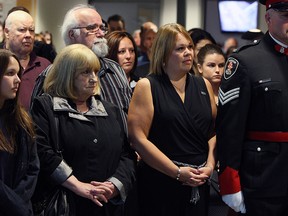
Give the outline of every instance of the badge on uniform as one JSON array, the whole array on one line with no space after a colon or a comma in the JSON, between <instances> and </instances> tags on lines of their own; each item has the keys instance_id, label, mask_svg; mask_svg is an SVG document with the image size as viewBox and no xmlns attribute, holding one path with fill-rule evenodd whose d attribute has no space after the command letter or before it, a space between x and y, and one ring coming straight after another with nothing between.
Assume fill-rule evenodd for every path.
<instances>
[{"instance_id":1,"label":"badge on uniform","mask_svg":"<svg viewBox=\"0 0 288 216\"><path fill-rule=\"evenodd\" d=\"M235 58L231 57L229 57L226 62L225 66L224 79L228 80L230 78L234 75L239 65L238 59L237 61Z\"/></svg>"}]
</instances>

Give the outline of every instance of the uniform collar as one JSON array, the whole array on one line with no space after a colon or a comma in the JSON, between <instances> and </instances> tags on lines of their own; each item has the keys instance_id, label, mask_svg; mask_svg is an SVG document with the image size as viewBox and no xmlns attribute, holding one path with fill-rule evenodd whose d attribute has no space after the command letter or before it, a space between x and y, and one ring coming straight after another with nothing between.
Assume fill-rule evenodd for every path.
<instances>
[{"instance_id":1,"label":"uniform collar","mask_svg":"<svg viewBox=\"0 0 288 216\"><path fill-rule=\"evenodd\" d=\"M270 36L276 43L274 47L276 51L286 55L288 55L288 46L276 39L270 34L270 31L269 34Z\"/></svg>"}]
</instances>

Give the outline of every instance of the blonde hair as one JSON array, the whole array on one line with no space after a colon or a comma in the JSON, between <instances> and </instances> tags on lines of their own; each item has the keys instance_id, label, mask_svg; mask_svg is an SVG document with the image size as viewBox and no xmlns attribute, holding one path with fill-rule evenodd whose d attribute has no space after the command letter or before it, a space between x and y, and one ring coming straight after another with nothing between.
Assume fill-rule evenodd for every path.
<instances>
[{"instance_id":1,"label":"blonde hair","mask_svg":"<svg viewBox=\"0 0 288 216\"><path fill-rule=\"evenodd\" d=\"M189 34L183 26L179 24L175 23L171 23L162 26L157 33L157 34L152 46L151 53L150 73L160 75L164 73L163 66L167 63L170 56L176 44L177 34L181 34L188 40L193 44L192 40Z\"/></svg>"},{"instance_id":2,"label":"blonde hair","mask_svg":"<svg viewBox=\"0 0 288 216\"><path fill-rule=\"evenodd\" d=\"M48 74L44 82L44 87L43 85L44 92L48 93L53 96L55 96L73 99L77 99L74 85L75 77L80 73L88 70L98 72L100 68L100 63L98 58L93 52L93 51L84 45L80 44L72 44L74 45L69 45L62 50L56 57L50 72ZM95 95L100 93L100 84L98 81L95 90Z\"/></svg>"}]
</instances>

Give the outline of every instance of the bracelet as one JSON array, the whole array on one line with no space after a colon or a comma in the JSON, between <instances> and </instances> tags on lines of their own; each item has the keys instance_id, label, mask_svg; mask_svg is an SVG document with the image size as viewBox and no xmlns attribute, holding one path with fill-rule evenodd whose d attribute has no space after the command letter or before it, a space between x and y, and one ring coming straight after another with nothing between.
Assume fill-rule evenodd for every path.
<instances>
[{"instance_id":1,"label":"bracelet","mask_svg":"<svg viewBox=\"0 0 288 216\"><path fill-rule=\"evenodd\" d=\"M179 181L181 174L180 166L179 168L178 166L177 177L176 175L176 180Z\"/></svg>"}]
</instances>

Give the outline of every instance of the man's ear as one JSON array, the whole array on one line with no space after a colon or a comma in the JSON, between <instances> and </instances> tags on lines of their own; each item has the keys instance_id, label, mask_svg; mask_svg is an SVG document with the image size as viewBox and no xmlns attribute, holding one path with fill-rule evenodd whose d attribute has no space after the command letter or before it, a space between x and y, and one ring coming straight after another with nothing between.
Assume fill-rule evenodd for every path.
<instances>
[{"instance_id":1,"label":"man's ear","mask_svg":"<svg viewBox=\"0 0 288 216\"><path fill-rule=\"evenodd\" d=\"M266 13L265 16L265 20L267 24L269 24L271 19L270 13Z\"/></svg>"},{"instance_id":2,"label":"man's ear","mask_svg":"<svg viewBox=\"0 0 288 216\"><path fill-rule=\"evenodd\" d=\"M74 30L70 30L68 34L69 36L69 38L74 39L75 39L75 37Z\"/></svg>"},{"instance_id":3,"label":"man's ear","mask_svg":"<svg viewBox=\"0 0 288 216\"><path fill-rule=\"evenodd\" d=\"M9 34L8 36L9 30L6 28L4 28L4 32L5 38L9 38Z\"/></svg>"}]
</instances>

